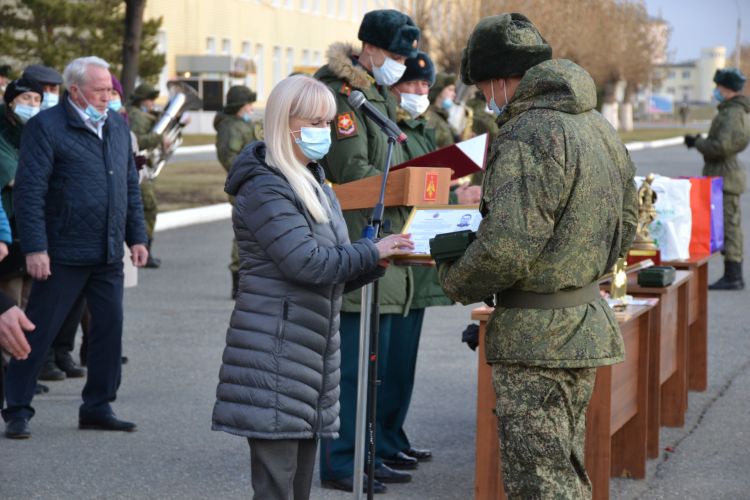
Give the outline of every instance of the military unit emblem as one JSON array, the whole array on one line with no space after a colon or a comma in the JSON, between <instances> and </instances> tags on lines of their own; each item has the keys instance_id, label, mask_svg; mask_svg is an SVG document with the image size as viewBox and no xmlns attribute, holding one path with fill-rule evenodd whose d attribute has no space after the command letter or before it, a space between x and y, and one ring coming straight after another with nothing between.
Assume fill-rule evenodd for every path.
<instances>
[{"instance_id":1,"label":"military unit emblem","mask_svg":"<svg viewBox=\"0 0 750 500\"><path fill-rule=\"evenodd\" d=\"M356 136L358 132L355 120L351 112L345 112L337 115L337 122L336 131L338 139L352 137Z\"/></svg>"}]
</instances>

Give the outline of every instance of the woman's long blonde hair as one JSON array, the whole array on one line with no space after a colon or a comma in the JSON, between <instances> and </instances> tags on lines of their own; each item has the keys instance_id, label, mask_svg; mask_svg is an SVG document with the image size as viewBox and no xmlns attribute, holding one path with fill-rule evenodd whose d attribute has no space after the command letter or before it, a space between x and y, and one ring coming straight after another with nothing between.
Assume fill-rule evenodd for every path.
<instances>
[{"instance_id":1,"label":"woman's long blonde hair","mask_svg":"<svg viewBox=\"0 0 750 500\"><path fill-rule=\"evenodd\" d=\"M290 131L289 122L290 118L308 119L319 118L332 121L336 111L336 104L332 92L322 83L310 77L302 75L295 75L286 78L275 86L269 96L266 106L264 118L264 134L266 146L266 162L281 171L294 191L316 222L325 223L330 220L330 205L327 197L318 181L307 168L294 154L293 137Z\"/></svg>"}]
</instances>

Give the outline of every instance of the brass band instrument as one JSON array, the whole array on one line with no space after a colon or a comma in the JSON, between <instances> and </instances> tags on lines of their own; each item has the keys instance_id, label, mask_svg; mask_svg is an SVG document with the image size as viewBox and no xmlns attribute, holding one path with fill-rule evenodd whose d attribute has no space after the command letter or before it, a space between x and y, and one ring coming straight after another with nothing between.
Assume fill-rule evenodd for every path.
<instances>
[{"instance_id":1,"label":"brass band instrument","mask_svg":"<svg viewBox=\"0 0 750 500\"><path fill-rule=\"evenodd\" d=\"M162 136L162 144L149 150L143 150L138 153L146 157L146 163L144 168L147 178L153 179L158 176L168 160L182 143L182 130L186 124L184 112L190 109L200 109L202 102L193 88L180 82L170 82L170 97L164 111L149 132ZM167 148L163 147L165 141L169 144Z\"/></svg>"}]
</instances>

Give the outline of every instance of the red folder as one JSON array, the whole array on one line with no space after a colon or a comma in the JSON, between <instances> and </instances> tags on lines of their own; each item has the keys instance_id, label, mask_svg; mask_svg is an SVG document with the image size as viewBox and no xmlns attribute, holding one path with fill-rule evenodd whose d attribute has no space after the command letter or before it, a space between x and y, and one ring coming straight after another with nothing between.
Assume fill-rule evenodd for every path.
<instances>
[{"instance_id":1,"label":"red folder","mask_svg":"<svg viewBox=\"0 0 750 500\"><path fill-rule=\"evenodd\" d=\"M488 143L488 136L486 133L479 136L437 150L395 166L390 169L397 170L407 167L447 167L452 169L452 180L460 178L483 170L485 166Z\"/></svg>"}]
</instances>

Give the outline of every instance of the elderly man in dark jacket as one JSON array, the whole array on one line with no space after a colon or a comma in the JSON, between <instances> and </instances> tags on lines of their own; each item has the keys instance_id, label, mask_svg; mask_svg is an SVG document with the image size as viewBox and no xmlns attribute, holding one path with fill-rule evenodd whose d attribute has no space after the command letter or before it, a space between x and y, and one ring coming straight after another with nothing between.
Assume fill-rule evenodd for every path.
<instances>
[{"instance_id":1,"label":"elderly man in dark jacket","mask_svg":"<svg viewBox=\"0 0 750 500\"><path fill-rule=\"evenodd\" d=\"M59 105L44 111L28 122L23 135L14 195L17 223L28 271L34 279L26 313L37 329L28 339L32 352L25 361L12 360L8 367L6 389L7 407L1 412L6 424L6 438L29 438L28 420L35 414L31 404L35 382L46 352L75 301L81 294L85 295L92 317L89 346L88 376L79 413L79 428L128 431L135 430L135 424L117 419L110 407L120 382L124 242L128 243L135 266L144 265L148 256L141 200L128 127L120 115L106 113L112 86L108 64L97 56L73 60L64 71L67 92Z\"/></svg>"}]
</instances>

